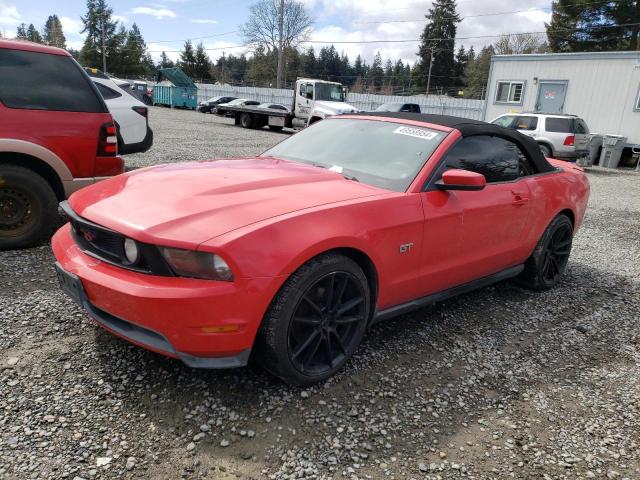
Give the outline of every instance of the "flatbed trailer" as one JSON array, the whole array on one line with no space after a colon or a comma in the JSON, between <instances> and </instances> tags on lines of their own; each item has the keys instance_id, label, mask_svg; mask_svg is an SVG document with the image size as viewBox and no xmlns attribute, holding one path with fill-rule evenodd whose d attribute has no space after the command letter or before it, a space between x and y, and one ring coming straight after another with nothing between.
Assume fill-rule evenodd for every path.
<instances>
[{"instance_id":1,"label":"flatbed trailer","mask_svg":"<svg viewBox=\"0 0 640 480\"><path fill-rule=\"evenodd\" d=\"M279 131L286 127L289 128L294 128L293 122L294 116L290 113L283 110L279 110L262 108L258 108L254 106L230 106L225 108L226 114L232 114L236 125L242 126L243 128L256 129L267 126L272 130Z\"/></svg>"}]
</instances>

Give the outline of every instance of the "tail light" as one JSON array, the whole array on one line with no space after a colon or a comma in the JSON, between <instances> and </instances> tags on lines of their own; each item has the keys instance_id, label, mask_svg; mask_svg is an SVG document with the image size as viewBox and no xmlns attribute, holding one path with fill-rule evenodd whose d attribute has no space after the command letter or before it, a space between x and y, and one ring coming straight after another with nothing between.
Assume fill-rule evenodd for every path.
<instances>
[{"instance_id":1,"label":"tail light","mask_svg":"<svg viewBox=\"0 0 640 480\"><path fill-rule=\"evenodd\" d=\"M110 122L102 125L99 138L98 145L97 156L117 156L117 133L115 125Z\"/></svg>"},{"instance_id":2,"label":"tail light","mask_svg":"<svg viewBox=\"0 0 640 480\"><path fill-rule=\"evenodd\" d=\"M147 118L148 114L148 110L146 107L140 106L133 106L132 109L137 113L141 115L146 118Z\"/></svg>"},{"instance_id":3,"label":"tail light","mask_svg":"<svg viewBox=\"0 0 640 480\"><path fill-rule=\"evenodd\" d=\"M571 135L566 137L563 144L566 146L574 146L575 140L575 136Z\"/></svg>"}]
</instances>

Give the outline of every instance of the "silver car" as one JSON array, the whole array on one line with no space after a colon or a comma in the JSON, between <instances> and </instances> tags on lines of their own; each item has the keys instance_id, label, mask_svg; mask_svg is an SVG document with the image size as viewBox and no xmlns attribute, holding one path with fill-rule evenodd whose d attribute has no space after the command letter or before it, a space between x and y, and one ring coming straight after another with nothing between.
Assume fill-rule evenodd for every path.
<instances>
[{"instance_id":1,"label":"silver car","mask_svg":"<svg viewBox=\"0 0 640 480\"><path fill-rule=\"evenodd\" d=\"M566 160L575 160L588 154L589 134L589 128L584 120L574 115L534 113L520 113L518 114L504 114L494 119L491 123L508 128L516 129L522 133L535 139L538 143L542 152L545 156Z\"/></svg>"}]
</instances>

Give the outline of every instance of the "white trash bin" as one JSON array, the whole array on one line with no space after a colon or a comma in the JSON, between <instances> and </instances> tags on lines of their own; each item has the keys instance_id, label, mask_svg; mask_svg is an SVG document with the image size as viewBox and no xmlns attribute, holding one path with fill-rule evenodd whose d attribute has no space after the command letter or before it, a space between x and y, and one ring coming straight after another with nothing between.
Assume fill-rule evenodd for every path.
<instances>
[{"instance_id":1,"label":"white trash bin","mask_svg":"<svg viewBox=\"0 0 640 480\"><path fill-rule=\"evenodd\" d=\"M602 167L616 169L620 161L623 150L627 140L627 138L619 135L604 135L603 144L599 165Z\"/></svg>"}]
</instances>

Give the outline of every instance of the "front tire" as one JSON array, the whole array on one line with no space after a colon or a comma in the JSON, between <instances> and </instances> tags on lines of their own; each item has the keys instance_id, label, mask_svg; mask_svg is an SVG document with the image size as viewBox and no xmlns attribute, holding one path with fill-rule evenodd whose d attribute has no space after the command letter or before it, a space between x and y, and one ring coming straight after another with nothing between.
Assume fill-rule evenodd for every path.
<instances>
[{"instance_id":1,"label":"front tire","mask_svg":"<svg viewBox=\"0 0 640 480\"><path fill-rule=\"evenodd\" d=\"M521 275L520 280L526 286L535 290L547 290L556 286L564 272L571 252L573 236L573 225L570 219L564 214L560 214L553 219L543 234L532 254L525 264L525 269Z\"/></svg>"},{"instance_id":2,"label":"front tire","mask_svg":"<svg viewBox=\"0 0 640 480\"><path fill-rule=\"evenodd\" d=\"M366 330L370 311L370 289L365 274L355 262L344 256L332 253L316 257L297 270L288 280L276 296L264 318L257 339L256 352L263 367L289 384L303 386L315 384L330 377L340 370L356 350Z\"/></svg>"},{"instance_id":3,"label":"front tire","mask_svg":"<svg viewBox=\"0 0 640 480\"><path fill-rule=\"evenodd\" d=\"M58 215L56 194L44 178L32 171L16 165L0 165L0 250L29 247L38 244L50 236L55 226Z\"/></svg>"},{"instance_id":4,"label":"front tire","mask_svg":"<svg viewBox=\"0 0 640 480\"><path fill-rule=\"evenodd\" d=\"M548 146L543 144L539 144L539 147L541 151L545 158L552 158L553 155L551 150Z\"/></svg>"}]
</instances>

